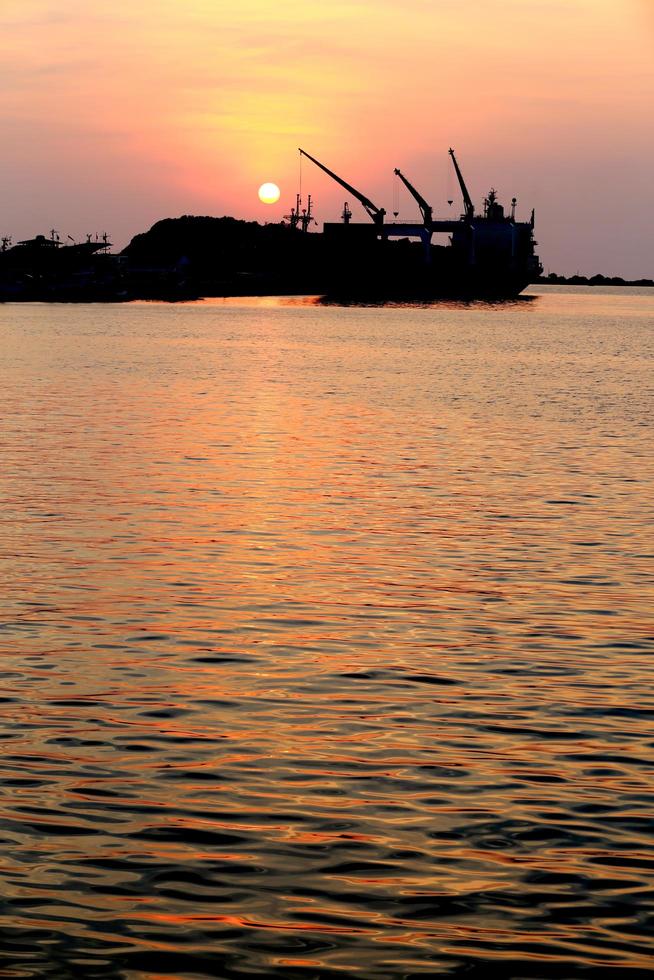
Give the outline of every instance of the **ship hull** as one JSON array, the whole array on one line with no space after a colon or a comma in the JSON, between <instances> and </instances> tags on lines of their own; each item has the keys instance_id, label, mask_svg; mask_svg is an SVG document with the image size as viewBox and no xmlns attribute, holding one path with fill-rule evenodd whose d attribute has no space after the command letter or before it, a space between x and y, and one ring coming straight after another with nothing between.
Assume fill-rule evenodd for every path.
<instances>
[{"instance_id":1,"label":"ship hull","mask_svg":"<svg viewBox=\"0 0 654 980\"><path fill-rule=\"evenodd\" d=\"M454 268L448 264L443 268L400 270L396 268L368 269L364 272L359 265L353 270L332 270L326 278L324 293L330 297L392 299L404 300L451 299L469 300L480 299L493 300L512 299L518 297L533 279L531 272L524 269L498 269Z\"/></svg>"},{"instance_id":2,"label":"ship hull","mask_svg":"<svg viewBox=\"0 0 654 980\"><path fill-rule=\"evenodd\" d=\"M332 225L326 227L323 239L323 269L327 295L331 297L393 299L481 299L496 300L516 298L539 274L540 266L531 244L531 228L519 235L511 237L513 226L503 226L505 241L500 240L500 248L494 240L491 247L472 247L476 239L484 243L481 235L463 237L458 245L456 238L448 245L431 245L406 239L392 240L376 237L376 229L363 225L347 228Z\"/></svg>"},{"instance_id":3,"label":"ship hull","mask_svg":"<svg viewBox=\"0 0 654 980\"><path fill-rule=\"evenodd\" d=\"M485 218L470 222L446 222L449 244L431 244L431 233L419 241L408 236L416 230L392 224L382 231L370 224L349 225L325 224L322 239L322 255L328 295L386 297L390 299L511 299L517 297L541 272L540 262L535 254L531 224L508 221L490 221Z\"/></svg>"}]
</instances>

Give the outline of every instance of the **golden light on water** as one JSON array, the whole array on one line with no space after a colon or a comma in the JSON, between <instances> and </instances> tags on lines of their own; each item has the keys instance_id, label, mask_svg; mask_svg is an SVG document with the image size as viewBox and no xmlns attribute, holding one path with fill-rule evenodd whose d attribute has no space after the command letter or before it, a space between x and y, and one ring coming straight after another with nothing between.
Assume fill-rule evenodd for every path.
<instances>
[{"instance_id":1,"label":"golden light on water","mask_svg":"<svg viewBox=\"0 0 654 980\"><path fill-rule=\"evenodd\" d=\"M220 975L234 978L243 963L275 980L310 962L302 976L451 975L454 958L482 975L505 975L508 958L524 973L553 979L566 961L644 976L651 964L651 927L634 913L651 879L651 579L645 547L652 468L648 437L652 290L558 292L544 286L532 300L503 305L328 306L308 298L228 298L193 304L0 305L0 329L8 354L0 363L5 442L0 545L7 569L0 646L3 686L3 834L16 838L0 872L5 909L2 953L13 943L30 978L47 975L48 943L25 943L37 928L58 938L71 963L115 961L124 974L142 962L163 977L159 949L185 977L220 961Z\"/></svg>"}]
</instances>

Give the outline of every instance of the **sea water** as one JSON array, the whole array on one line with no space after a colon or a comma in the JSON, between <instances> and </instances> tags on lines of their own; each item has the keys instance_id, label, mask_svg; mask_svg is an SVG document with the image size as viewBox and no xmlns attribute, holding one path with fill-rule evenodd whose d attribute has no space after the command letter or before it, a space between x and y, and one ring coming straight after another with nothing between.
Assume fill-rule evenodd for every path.
<instances>
[{"instance_id":1,"label":"sea water","mask_svg":"<svg viewBox=\"0 0 654 980\"><path fill-rule=\"evenodd\" d=\"M2 566L0 730L0 975L20 977L414 978L423 976L508 977L650 977L654 974L652 510L652 356L654 348L654 290L544 287L512 303L342 307L307 298L217 300L188 304L0 306L1 548Z\"/></svg>"}]
</instances>

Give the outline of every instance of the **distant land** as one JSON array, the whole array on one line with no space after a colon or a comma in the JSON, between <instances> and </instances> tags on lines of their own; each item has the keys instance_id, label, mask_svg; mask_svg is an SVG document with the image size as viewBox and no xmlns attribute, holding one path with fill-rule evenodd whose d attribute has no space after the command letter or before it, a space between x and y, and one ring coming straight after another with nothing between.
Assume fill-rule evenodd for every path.
<instances>
[{"instance_id":1,"label":"distant land","mask_svg":"<svg viewBox=\"0 0 654 980\"><path fill-rule=\"evenodd\" d=\"M377 283L383 292L391 278L404 290L404 298L429 298L434 296L416 270L438 269L439 281L446 288L457 284L457 250L451 246L431 245L429 266L425 265L424 244L407 238L378 242L375 224L330 225L331 235L305 232L284 222L265 224L230 217L184 216L157 221L148 231L136 235L120 253L112 254L107 236L70 244L61 240L55 231L14 245L5 237L0 250L0 301L53 302L123 302L136 299L185 300L207 296L325 294L344 268L356 285L359 281ZM628 280L600 275L566 277L553 273L531 279L532 284L584 286L654 286L654 279ZM512 295L516 295L530 280L527 275ZM510 227L504 218L496 224L499 229ZM490 264L490 276L495 275L495 266ZM503 270L497 265L498 282ZM484 294L471 292L470 299ZM464 282L460 298L466 296Z\"/></svg>"},{"instance_id":2,"label":"distant land","mask_svg":"<svg viewBox=\"0 0 654 980\"><path fill-rule=\"evenodd\" d=\"M547 274L549 275L539 277L534 280L534 284L572 285L595 286L629 286L654 287L654 279L650 279L646 278L634 280L626 280L620 277L610 277L598 274L591 277L587 277L578 275L567 277L554 273Z\"/></svg>"}]
</instances>

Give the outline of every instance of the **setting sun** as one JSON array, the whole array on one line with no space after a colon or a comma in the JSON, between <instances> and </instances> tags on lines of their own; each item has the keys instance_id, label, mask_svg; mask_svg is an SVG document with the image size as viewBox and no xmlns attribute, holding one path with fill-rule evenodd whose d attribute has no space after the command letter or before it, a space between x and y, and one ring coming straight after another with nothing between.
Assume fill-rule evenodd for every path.
<instances>
[{"instance_id":1,"label":"setting sun","mask_svg":"<svg viewBox=\"0 0 654 980\"><path fill-rule=\"evenodd\" d=\"M260 186L258 193L259 198L262 203L269 204L274 204L279 200L280 194L280 189L275 183L267 182Z\"/></svg>"}]
</instances>

